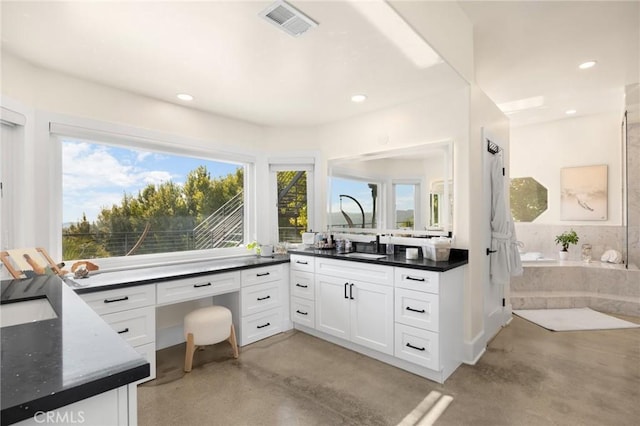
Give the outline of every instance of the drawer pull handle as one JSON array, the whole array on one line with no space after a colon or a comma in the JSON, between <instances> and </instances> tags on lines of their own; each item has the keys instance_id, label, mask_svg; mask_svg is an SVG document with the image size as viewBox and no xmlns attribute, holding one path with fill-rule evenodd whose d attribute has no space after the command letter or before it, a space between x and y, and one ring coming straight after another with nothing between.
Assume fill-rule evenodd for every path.
<instances>
[{"instance_id":1,"label":"drawer pull handle","mask_svg":"<svg viewBox=\"0 0 640 426\"><path fill-rule=\"evenodd\" d=\"M267 273L260 273L256 274L258 278L259 277L266 276L270 275L270 272L265 272Z\"/></svg>"},{"instance_id":2,"label":"drawer pull handle","mask_svg":"<svg viewBox=\"0 0 640 426\"><path fill-rule=\"evenodd\" d=\"M258 325L257 328L260 329L271 325L268 321L266 324L262 325Z\"/></svg>"},{"instance_id":3,"label":"drawer pull handle","mask_svg":"<svg viewBox=\"0 0 640 426\"><path fill-rule=\"evenodd\" d=\"M259 297L256 299L259 301L270 299L270 295L266 295L268 296L262 297L261 298Z\"/></svg>"},{"instance_id":4,"label":"drawer pull handle","mask_svg":"<svg viewBox=\"0 0 640 426\"><path fill-rule=\"evenodd\" d=\"M351 300L355 300L353 296L353 288L354 284L352 283L350 284L349 299Z\"/></svg>"},{"instance_id":5,"label":"drawer pull handle","mask_svg":"<svg viewBox=\"0 0 640 426\"><path fill-rule=\"evenodd\" d=\"M307 261L303 261L297 260L296 263L299 264L308 265L308 262Z\"/></svg>"},{"instance_id":6,"label":"drawer pull handle","mask_svg":"<svg viewBox=\"0 0 640 426\"><path fill-rule=\"evenodd\" d=\"M296 313L303 315L306 315L304 316L308 315L308 312L303 312L299 310L296 310Z\"/></svg>"},{"instance_id":7,"label":"drawer pull handle","mask_svg":"<svg viewBox=\"0 0 640 426\"><path fill-rule=\"evenodd\" d=\"M424 309L420 310L414 309L408 306L407 305L406 310L419 313L425 313L426 311Z\"/></svg>"},{"instance_id":8,"label":"drawer pull handle","mask_svg":"<svg viewBox=\"0 0 640 426\"><path fill-rule=\"evenodd\" d=\"M296 286L299 287L304 288L308 288L308 285L301 285L303 284L296 283Z\"/></svg>"},{"instance_id":9,"label":"drawer pull handle","mask_svg":"<svg viewBox=\"0 0 640 426\"><path fill-rule=\"evenodd\" d=\"M344 286L344 298L347 299L348 299L347 290L348 283L345 283Z\"/></svg>"},{"instance_id":10,"label":"drawer pull handle","mask_svg":"<svg viewBox=\"0 0 640 426\"><path fill-rule=\"evenodd\" d=\"M207 287L212 285L212 283L208 282L210 283L202 284L194 284L193 286L194 288Z\"/></svg>"},{"instance_id":11,"label":"drawer pull handle","mask_svg":"<svg viewBox=\"0 0 640 426\"><path fill-rule=\"evenodd\" d=\"M112 303L121 301L125 301L129 299L129 297L127 296L124 297L115 299L104 299L104 303Z\"/></svg>"},{"instance_id":12,"label":"drawer pull handle","mask_svg":"<svg viewBox=\"0 0 640 426\"><path fill-rule=\"evenodd\" d=\"M119 334L121 334L129 332L129 328L126 328L122 330L117 332Z\"/></svg>"},{"instance_id":13,"label":"drawer pull handle","mask_svg":"<svg viewBox=\"0 0 640 426\"><path fill-rule=\"evenodd\" d=\"M425 351L426 349L424 347L420 347L414 346L409 343L407 343L406 346L413 349L421 351Z\"/></svg>"},{"instance_id":14,"label":"drawer pull handle","mask_svg":"<svg viewBox=\"0 0 640 426\"><path fill-rule=\"evenodd\" d=\"M424 282L425 280L425 278L416 278L411 276L407 276L406 279L408 280Z\"/></svg>"}]
</instances>

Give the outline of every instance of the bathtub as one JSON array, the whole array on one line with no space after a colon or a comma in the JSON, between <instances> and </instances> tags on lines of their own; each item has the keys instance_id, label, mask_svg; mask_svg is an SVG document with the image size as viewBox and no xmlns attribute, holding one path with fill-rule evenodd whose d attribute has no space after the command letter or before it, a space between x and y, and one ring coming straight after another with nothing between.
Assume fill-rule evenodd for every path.
<instances>
[{"instance_id":1,"label":"bathtub","mask_svg":"<svg viewBox=\"0 0 640 426\"><path fill-rule=\"evenodd\" d=\"M561 261L533 254L523 257L523 275L511 278L509 298L512 309L543 309L588 307L604 312L640 317L640 271L636 268L626 269L624 265L599 262Z\"/></svg>"}]
</instances>

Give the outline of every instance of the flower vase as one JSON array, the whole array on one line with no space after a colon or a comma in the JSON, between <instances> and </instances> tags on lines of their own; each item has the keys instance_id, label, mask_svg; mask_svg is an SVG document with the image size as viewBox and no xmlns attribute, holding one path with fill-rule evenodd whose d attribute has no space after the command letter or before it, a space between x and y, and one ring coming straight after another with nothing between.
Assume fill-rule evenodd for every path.
<instances>
[{"instance_id":1,"label":"flower vase","mask_svg":"<svg viewBox=\"0 0 640 426\"><path fill-rule=\"evenodd\" d=\"M568 260L569 256L569 255L568 251L560 251L559 254L559 259L562 261Z\"/></svg>"}]
</instances>

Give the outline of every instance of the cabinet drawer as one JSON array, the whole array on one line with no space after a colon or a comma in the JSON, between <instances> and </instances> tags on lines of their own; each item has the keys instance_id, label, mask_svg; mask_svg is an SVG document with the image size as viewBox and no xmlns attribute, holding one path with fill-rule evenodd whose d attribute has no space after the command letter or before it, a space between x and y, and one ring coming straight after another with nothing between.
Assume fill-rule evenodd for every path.
<instances>
[{"instance_id":1,"label":"cabinet drawer","mask_svg":"<svg viewBox=\"0 0 640 426\"><path fill-rule=\"evenodd\" d=\"M139 380L134 384L140 384L152 380L156 378L156 352L155 343L150 343L140 346L136 346L134 349L148 361L150 365L150 376Z\"/></svg>"},{"instance_id":2,"label":"cabinet drawer","mask_svg":"<svg viewBox=\"0 0 640 426\"><path fill-rule=\"evenodd\" d=\"M439 332L439 296L435 294L421 292L400 288L395 289L395 321L404 324L428 330L435 332Z\"/></svg>"},{"instance_id":3,"label":"cabinet drawer","mask_svg":"<svg viewBox=\"0 0 640 426\"><path fill-rule=\"evenodd\" d=\"M163 282L157 284L157 305L176 303L175 302L195 299L229 292L240 289L240 274L236 272L224 273L207 275Z\"/></svg>"},{"instance_id":4,"label":"cabinet drawer","mask_svg":"<svg viewBox=\"0 0 640 426\"><path fill-rule=\"evenodd\" d=\"M242 318L242 340L241 345L245 345L265 338L280 332L282 331L282 308L276 308L271 310L248 316Z\"/></svg>"},{"instance_id":5,"label":"cabinet drawer","mask_svg":"<svg viewBox=\"0 0 640 426\"><path fill-rule=\"evenodd\" d=\"M269 282L281 280L283 275L282 269L282 263L277 265L274 265L250 269L241 271L241 279L242 287L254 285Z\"/></svg>"},{"instance_id":6,"label":"cabinet drawer","mask_svg":"<svg viewBox=\"0 0 640 426\"><path fill-rule=\"evenodd\" d=\"M315 299L314 282L314 274L307 272L303 272L296 270L291 270L291 295L297 297L313 300Z\"/></svg>"},{"instance_id":7,"label":"cabinet drawer","mask_svg":"<svg viewBox=\"0 0 640 426\"><path fill-rule=\"evenodd\" d=\"M342 278L348 280L355 280L372 283L393 286L394 274L393 267L368 263L321 258L316 258L315 270L316 274L328 275Z\"/></svg>"},{"instance_id":8,"label":"cabinet drawer","mask_svg":"<svg viewBox=\"0 0 640 426\"><path fill-rule=\"evenodd\" d=\"M396 287L437 294L439 293L439 278L440 274L436 272L414 269L395 267L395 275L394 279Z\"/></svg>"},{"instance_id":9,"label":"cabinet drawer","mask_svg":"<svg viewBox=\"0 0 640 426\"><path fill-rule=\"evenodd\" d=\"M439 348L439 334L433 332L412 327L401 324L395 324L395 349L394 353L396 357L436 371L440 371Z\"/></svg>"},{"instance_id":10,"label":"cabinet drawer","mask_svg":"<svg viewBox=\"0 0 640 426\"><path fill-rule=\"evenodd\" d=\"M153 342L155 341L155 306L134 309L105 315L101 317L132 346L137 346Z\"/></svg>"},{"instance_id":11,"label":"cabinet drawer","mask_svg":"<svg viewBox=\"0 0 640 426\"><path fill-rule=\"evenodd\" d=\"M251 315L258 312L262 312L282 305L282 284L279 280L275 282L266 283L243 288L241 289L241 311L243 316Z\"/></svg>"},{"instance_id":12,"label":"cabinet drawer","mask_svg":"<svg viewBox=\"0 0 640 426\"><path fill-rule=\"evenodd\" d=\"M290 266L291 270L296 270L300 271L313 273L315 269L314 266L315 265L313 257L290 254Z\"/></svg>"},{"instance_id":13,"label":"cabinet drawer","mask_svg":"<svg viewBox=\"0 0 640 426\"><path fill-rule=\"evenodd\" d=\"M315 305L314 301L306 299L296 297L292 297L291 302L291 318L293 322L313 328L315 328Z\"/></svg>"},{"instance_id":14,"label":"cabinet drawer","mask_svg":"<svg viewBox=\"0 0 640 426\"><path fill-rule=\"evenodd\" d=\"M154 305L155 303L155 285L152 284L148 285L138 286L81 294L80 296L95 312L101 315L137 308Z\"/></svg>"}]
</instances>

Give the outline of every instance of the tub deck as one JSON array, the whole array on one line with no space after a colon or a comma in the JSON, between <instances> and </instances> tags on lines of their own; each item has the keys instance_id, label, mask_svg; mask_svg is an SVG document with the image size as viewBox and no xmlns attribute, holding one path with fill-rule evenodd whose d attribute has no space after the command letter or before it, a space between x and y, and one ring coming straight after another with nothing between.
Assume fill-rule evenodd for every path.
<instances>
[{"instance_id":1,"label":"tub deck","mask_svg":"<svg viewBox=\"0 0 640 426\"><path fill-rule=\"evenodd\" d=\"M585 263L577 261L539 261L523 262L523 276L511 278L510 293L510 301L513 309L543 309L587 307L603 312L640 317L640 272L637 268L627 269L622 265L597 262Z\"/></svg>"}]
</instances>

